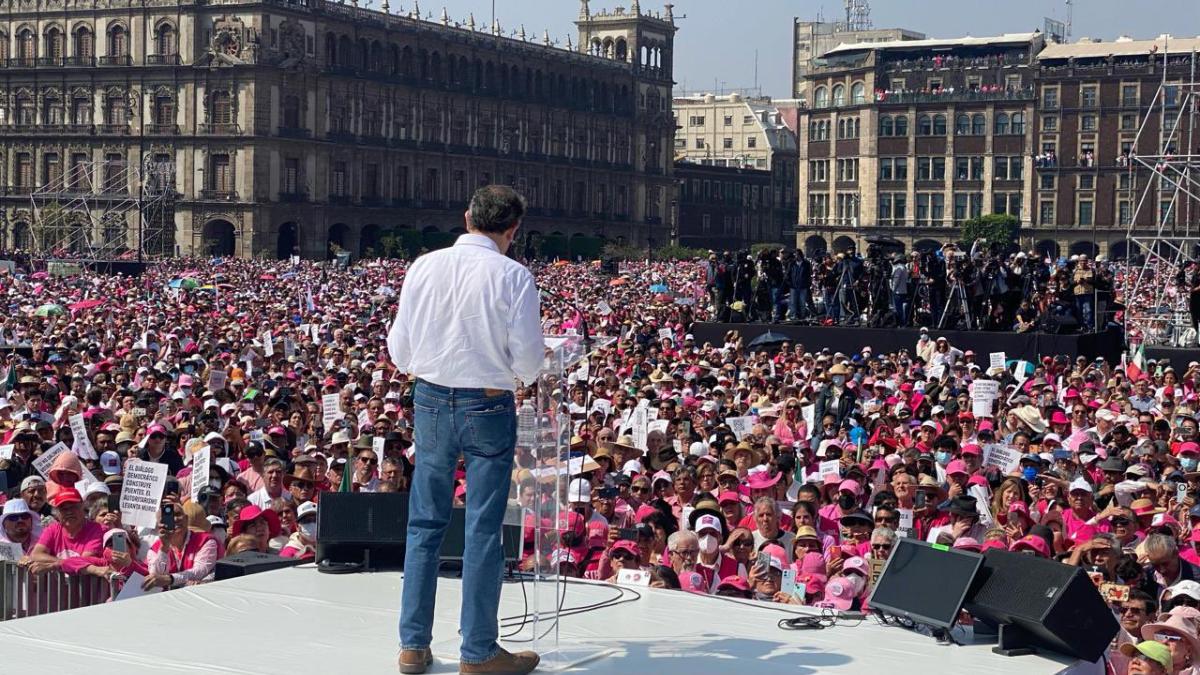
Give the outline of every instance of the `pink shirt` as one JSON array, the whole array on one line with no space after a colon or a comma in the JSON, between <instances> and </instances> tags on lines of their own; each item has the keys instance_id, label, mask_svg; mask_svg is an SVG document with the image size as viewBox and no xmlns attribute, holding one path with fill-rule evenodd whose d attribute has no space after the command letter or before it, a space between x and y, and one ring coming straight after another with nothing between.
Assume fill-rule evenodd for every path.
<instances>
[{"instance_id":1,"label":"pink shirt","mask_svg":"<svg viewBox=\"0 0 1200 675\"><path fill-rule=\"evenodd\" d=\"M74 538L70 537L61 523L55 522L45 528L37 542L51 554L65 561L62 567L64 571L70 574L78 573L92 563L84 558L99 558L103 556L103 541L104 527L93 521L87 521Z\"/></svg>"}]
</instances>

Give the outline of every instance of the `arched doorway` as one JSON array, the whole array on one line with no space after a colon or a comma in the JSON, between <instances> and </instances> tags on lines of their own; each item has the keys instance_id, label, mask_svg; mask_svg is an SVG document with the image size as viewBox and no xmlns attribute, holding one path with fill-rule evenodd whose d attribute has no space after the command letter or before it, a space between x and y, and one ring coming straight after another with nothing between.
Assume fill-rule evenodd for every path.
<instances>
[{"instance_id":1,"label":"arched doorway","mask_svg":"<svg viewBox=\"0 0 1200 675\"><path fill-rule=\"evenodd\" d=\"M1057 259L1060 255L1061 248L1054 240L1042 240L1035 245L1035 250L1039 255L1053 259Z\"/></svg>"},{"instance_id":2,"label":"arched doorway","mask_svg":"<svg viewBox=\"0 0 1200 675\"><path fill-rule=\"evenodd\" d=\"M855 241L851 238L847 236L839 236L833 240L833 251L836 253L846 252L847 250L856 248Z\"/></svg>"},{"instance_id":3,"label":"arched doorway","mask_svg":"<svg viewBox=\"0 0 1200 675\"><path fill-rule=\"evenodd\" d=\"M329 228L327 239L327 246L330 258L334 257L337 253L345 251L346 246L349 236L349 227L343 223L336 223Z\"/></svg>"},{"instance_id":4,"label":"arched doorway","mask_svg":"<svg viewBox=\"0 0 1200 675\"><path fill-rule=\"evenodd\" d=\"M13 227L13 245L15 249L27 250L32 248L32 240L30 226L25 222L16 222Z\"/></svg>"},{"instance_id":5,"label":"arched doorway","mask_svg":"<svg viewBox=\"0 0 1200 675\"><path fill-rule=\"evenodd\" d=\"M280 225L279 230L277 244L277 259L288 259L290 256L299 254L299 240L298 225L294 222L287 222Z\"/></svg>"},{"instance_id":6,"label":"arched doorway","mask_svg":"<svg viewBox=\"0 0 1200 675\"><path fill-rule=\"evenodd\" d=\"M234 256L236 249L236 230L231 222L224 220L214 220L209 222L204 226L202 252L215 257Z\"/></svg>"},{"instance_id":7,"label":"arched doorway","mask_svg":"<svg viewBox=\"0 0 1200 675\"><path fill-rule=\"evenodd\" d=\"M1109 258L1113 260L1126 260L1129 252L1128 241L1117 241L1119 242L1112 243L1109 248Z\"/></svg>"},{"instance_id":8,"label":"arched doorway","mask_svg":"<svg viewBox=\"0 0 1200 675\"><path fill-rule=\"evenodd\" d=\"M804 250L807 257L822 257L828 249L827 244L823 236L818 235L810 235L805 239Z\"/></svg>"},{"instance_id":9,"label":"arched doorway","mask_svg":"<svg viewBox=\"0 0 1200 675\"><path fill-rule=\"evenodd\" d=\"M1077 241L1072 244L1069 249L1069 255L1087 255L1094 258L1098 251L1098 247L1095 243L1088 241Z\"/></svg>"},{"instance_id":10,"label":"arched doorway","mask_svg":"<svg viewBox=\"0 0 1200 675\"><path fill-rule=\"evenodd\" d=\"M381 257L384 255L381 244L381 230L380 226L373 224L369 224L363 227L360 236L360 249L359 253L360 257Z\"/></svg>"}]
</instances>

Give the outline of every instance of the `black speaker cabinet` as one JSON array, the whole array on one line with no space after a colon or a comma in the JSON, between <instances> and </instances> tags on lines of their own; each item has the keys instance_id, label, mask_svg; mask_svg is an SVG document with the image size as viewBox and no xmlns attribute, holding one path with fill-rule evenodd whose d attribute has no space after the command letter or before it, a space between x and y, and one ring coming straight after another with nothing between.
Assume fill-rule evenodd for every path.
<instances>
[{"instance_id":1,"label":"black speaker cabinet","mask_svg":"<svg viewBox=\"0 0 1200 675\"><path fill-rule=\"evenodd\" d=\"M218 560L215 569L215 580L219 581L273 570L297 565L302 561L297 558L287 558L273 554L266 554L253 551L247 551Z\"/></svg>"}]
</instances>

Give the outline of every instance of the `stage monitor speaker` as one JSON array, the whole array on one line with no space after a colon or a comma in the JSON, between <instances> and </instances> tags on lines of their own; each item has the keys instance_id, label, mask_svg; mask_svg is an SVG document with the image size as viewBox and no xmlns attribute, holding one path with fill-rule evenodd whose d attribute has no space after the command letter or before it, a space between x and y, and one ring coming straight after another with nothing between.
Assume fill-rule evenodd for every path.
<instances>
[{"instance_id":1,"label":"stage monitor speaker","mask_svg":"<svg viewBox=\"0 0 1200 675\"><path fill-rule=\"evenodd\" d=\"M255 551L248 551L226 557L217 561L215 569L215 580L218 581L294 566L302 561L297 558L287 558L273 554L266 554Z\"/></svg>"},{"instance_id":2,"label":"stage monitor speaker","mask_svg":"<svg viewBox=\"0 0 1200 675\"><path fill-rule=\"evenodd\" d=\"M409 492L382 493L326 492L321 495L318 513L316 560L339 564L362 564L371 569L400 569L403 565L407 525Z\"/></svg>"},{"instance_id":3,"label":"stage monitor speaker","mask_svg":"<svg viewBox=\"0 0 1200 675\"><path fill-rule=\"evenodd\" d=\"M999 627L999 645L992 651L1008 655L1031 653L1036 646L1093 663L1101 657L1118 631L1118 623L1087 574L1080 568L1033 556L992 549L984 554L984 563L964 606L972 616Z\"/></svg>"},{"instance_id":4,"label":"stage monitor speaker","mask_svg":"<svg viewBox=\"0 0 1200 675\"><path fill-rule=\"evenodd\" d=\"M403 567L407 530L409 493L353 493L327 492L322 495L318 515L318 539L315 560L335 564L361 564L370 569L399 569ZM444 560L462 560L465 545L465 509L453 508L438 557ZM521 525L503 525L502 532L505 560L515 561L520 559L523 534ZM521 521L518 513L505 519L509 522Z\"/></svg>"},{"instance_id":5,"label":"stage monitor speaker","mask_svg":"<svg viewBox=\"0 0 1200 675\"><path fill-rule=\"evenodd\" d=\"M915 622L941 629L950 629L957 620L964 601L972 586L982 562L982 556L976 553L936 546L912 539L898 539L872 592L868 604L871 608Z\"/></svg>"}]
</instances>

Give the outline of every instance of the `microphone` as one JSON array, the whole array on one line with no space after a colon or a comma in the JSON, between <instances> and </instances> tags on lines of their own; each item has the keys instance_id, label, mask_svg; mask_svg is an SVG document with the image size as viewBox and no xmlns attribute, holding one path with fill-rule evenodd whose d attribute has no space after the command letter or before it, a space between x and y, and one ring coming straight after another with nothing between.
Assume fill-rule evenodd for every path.
<instances>
[{"instance_id":1,"label":"microphone","mask_svg":"<svg viewBox=\"0 0 1200 675\"><path fill-rule=\"evenodd\" d=\"M543 298L551 300L557 300L566 304L577 313L580 319L580 324L585 350L591 352L593 341L589 333L586 315L579 308L573 300L557 292L546 289L539 289L539 295Z\"/></svg>"}]
</instances>

